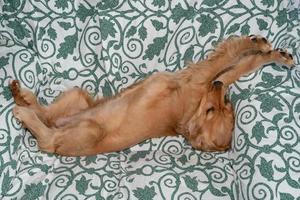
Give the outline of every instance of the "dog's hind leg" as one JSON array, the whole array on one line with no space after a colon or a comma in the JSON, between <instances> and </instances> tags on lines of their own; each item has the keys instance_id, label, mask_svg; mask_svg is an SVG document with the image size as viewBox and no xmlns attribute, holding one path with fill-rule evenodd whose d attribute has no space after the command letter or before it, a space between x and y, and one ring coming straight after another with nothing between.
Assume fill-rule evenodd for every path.
<instances>
[{"instance_id":1,"label":"dog's hind leg","mask_svg":"<svg viewBox=\"0 0 300 200\"><path fill-rule=\"evenodd\" d=\"M17 105L27 107L32 109L37 115L41 120L49 126L54 126L57 119L68 116L73 115L93 105L94 101L85 91L78 88L75 88L65 92L53 103L47 106L41 106L38 102L36 96L30 91L26 89L20 87L19 81L14 80L10 85L11 92Z\"/></svg>"},{"instance_id":2,"label":"dog's hind leg","mask_svg":"<svg viewBox=\"0 0 300 200\"><path fill-rule=\"evenodd\" d=\"M81 121L71 123L63 127L59 128L49 128L41 121L33 110L27 107L17 106L13 110L13 114L18 120L22 122L25 127L28 128L38 141L38 145L41 150L50 153L57 153L61 155L71 156L88 155L99 153L98 147L97 143L105 137L104 132L100 125L96 122L90 119L86 119Z\"/></svg>"},{"instance_id":3,"label":"dog's hind leg","mask_svg":"<svg viewBox=\"0 0 300 200\"><path fill-rule=\"evenodd\" d=\"M39 148L40 147L41 147L45 149L53 149L53 145L51 134L52 130L45 125L31 108L23 106L15 106L13 109L13 113L14 117L18 119L18 120L24 124L22 125L29 129L34 136L35 136L38 141Z\"/></svg>"},{"instance_id":4,"label":"dog's hind leg","mask_svg":"<svg viewBox=\"0 0 300 200\"><path fill-rule=\"evenodd\" d=\"M96 121L89 119L85 119L76 123L72 123L65 126L61 128L56 129L53 134L54 153L56 153L60 155L71 156L94 155L98 153L104 153L99 149L99 145L105 136L105 132L103 128Z\"/></svg>"}]
</instances>

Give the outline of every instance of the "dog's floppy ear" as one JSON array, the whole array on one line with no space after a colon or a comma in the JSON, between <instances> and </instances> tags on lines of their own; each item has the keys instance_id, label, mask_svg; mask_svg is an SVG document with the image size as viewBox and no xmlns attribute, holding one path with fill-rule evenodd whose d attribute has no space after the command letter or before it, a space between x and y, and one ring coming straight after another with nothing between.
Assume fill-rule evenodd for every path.
<instances>
[{"instance_id":1,"label":"dog's floppy ear","mask_svg":"<svg viewBox=\"0 0 300 200\"><path fill-rule=\"evenodd\" d=\"M204 121L206 116L203 113L205 109L205 107L204 109L207 99L207 98L205 95L201 100L199 106L196 111L191 118L188 123L189 138L191 138L200 132L201 127Z\"/></svg>"},{"instance_id":2,"label":"dog's floppy ear","mask_svg":"<svg viewBox=\"0 0 300 200\"><path fill-rule=\"evenodd\" d=\"M207 119L210 119L214 114L224 103L224 96L223 98L224 92L223 83L219 81L213 81L211 85L207 94L203 95L203 96L198 107L196 111L191 118L188 123L189 140L190 139L191 140L198 135L202 133L201 128Z\"/></svg>"}]
</instances>

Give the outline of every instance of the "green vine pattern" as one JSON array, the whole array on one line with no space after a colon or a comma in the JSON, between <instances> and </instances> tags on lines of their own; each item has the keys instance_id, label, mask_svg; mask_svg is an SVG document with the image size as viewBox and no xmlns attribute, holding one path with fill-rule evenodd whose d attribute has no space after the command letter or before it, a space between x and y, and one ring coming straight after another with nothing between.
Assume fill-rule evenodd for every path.
<instances>
[{"instance_id":1,"label":"green vine pattern","mask_svg":"<svg viewBox=\"0 0 300 200\"><path fill-rule=\"evenodd\" d=\"M202 199L264 199L300 200L300 178L300 72L299 68L300 54L300 3L296 0L260 0L256 1L202 0L198 1L186 0L182 1L152 0L99 0L95 1L85 0L76 1L72 0L1 0L0 5L0 173L0 199L138 199L142 200L163 199L195 200ZM182 69L187 62L205 59L216 43L232 35L248 35L259 34L264 36L277 48L287 48L293 55L297 66L291 71L275 64L266 66L260 70L242 78L230 87L229 96L235 108L236 120L232 149L227 152L211 153L196 151L181 137L169 137L149 140L124 151L86 157L65 157L39 152L35 138L13 118L11 110L14 105L8 86L10 79L19 79L24 87L29 88L37 94L40 102L45 105L52 102L62 91L77 86L85 89L93 95L110 96L158 71L176 71Z\"/></svg>"}]
</instances>

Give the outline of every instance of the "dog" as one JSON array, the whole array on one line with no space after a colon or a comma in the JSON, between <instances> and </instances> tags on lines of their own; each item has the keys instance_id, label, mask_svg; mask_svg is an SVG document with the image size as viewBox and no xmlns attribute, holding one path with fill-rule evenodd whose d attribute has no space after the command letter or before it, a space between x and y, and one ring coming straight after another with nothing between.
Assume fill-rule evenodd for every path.
<instances>
[{"instance_id":1,"label":"dog","mask_svg":"<svg viewBox=\"0 0 300 200\"><path fill-rule=\"evenodd\" d=\"M183 135L195 149L206 151L224 151L230 147L234 125L234 114L232 106L225 96L228 86L240 77L256 70L264 64L275 62L291 67L294 65L292 55L281 49L272 50L271 44L261 36L252 35L248 36L232 37L222 42L208 55L207 59L189 65L182 70L173 73L165 72L159 72L128 88L113 97L93 99L88 93L81 89L75 88L65 92L53 103L47 106L42 106L37 102L37 98L31 91L21 88L19 83L16 79L10 83L11 92L17 105L13 109L13 115L18 120L35 136L41 151L67 156L83 156L123 150L150 138L169 136Z\"/></svg>"}]
</instances>

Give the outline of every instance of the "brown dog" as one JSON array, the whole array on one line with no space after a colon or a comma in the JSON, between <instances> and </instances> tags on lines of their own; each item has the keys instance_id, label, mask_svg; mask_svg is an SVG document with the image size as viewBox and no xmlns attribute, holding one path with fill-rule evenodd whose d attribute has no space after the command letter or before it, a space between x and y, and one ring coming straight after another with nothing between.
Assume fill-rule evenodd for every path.
<instances>
[{"instance_id":1,"label":"brown dog","mask_svg":"<svg viewBox=\"0 0 300 200\"><path fill-rule=\"evenodd\" d=\"M219 44L213 53L206 59L175 73L160 72L129 88L112 98L93 100L85 91L78 89L73 89L64 93L56 102L48 106L42 106L38 103L34 94L28 90L20 88L18 81L13 81L10 86L16 105L13 110L13 115L27 127L36 138L40 149L47 152L70 156L88 155L121 150L129 147L149 138L181 134L186 137L194 148L207 151L226 150L230 145L234 123L234 114L230 103L226 101L224 97L227 86L235 81L242 75L252 72L265 63L278 62L289 66L293 65L293 57L281 49L272 51L271 46L266 39L258 36L242 36L229 39Z\"/></svg>"}]
</instances>

